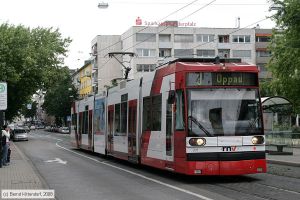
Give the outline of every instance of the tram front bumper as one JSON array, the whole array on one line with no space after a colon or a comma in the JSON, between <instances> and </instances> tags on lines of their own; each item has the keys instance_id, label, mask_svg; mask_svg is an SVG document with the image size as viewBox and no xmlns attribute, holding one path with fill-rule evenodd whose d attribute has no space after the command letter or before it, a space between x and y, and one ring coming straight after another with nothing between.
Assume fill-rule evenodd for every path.
<instances>
[{"instance_id":1,"label":"tram front bumper","mask_svg":"<svg viewBox=\"0 0 300 200\"><path fill-rule=\"evenodd\" d=\"M240 175L247 174L262 173L266 173L266 160L264 159L258 159L256 160L251 160L229 161L187 161L187 166L186 173L189 175Z\"/></svg>"}]
</instances>

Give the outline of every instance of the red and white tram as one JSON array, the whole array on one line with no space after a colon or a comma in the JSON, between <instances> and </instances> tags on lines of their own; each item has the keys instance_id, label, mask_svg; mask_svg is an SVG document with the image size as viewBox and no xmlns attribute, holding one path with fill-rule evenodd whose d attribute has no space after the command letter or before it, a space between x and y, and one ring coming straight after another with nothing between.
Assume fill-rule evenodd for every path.
<instances>
[{"instance_id":1,"label":"red and white tram","mask_svg":"<svg viewBox=\"0 0 300 200\"><path fill-rule=\"evenodd\" d=\"M245 63L241 63L239 59L230 59L218 61L214 59L178 59L160 67L156 71L147 73L141 79L122 82L117 86L108 90L106 96L97 96L75 102L72 108L72 119L71 136L74 146L137 163L189 175L236 175L266 172L265 145L262 118L262 113L258 83L258 70L256 66Z\"/></svg>"}]
</instances>

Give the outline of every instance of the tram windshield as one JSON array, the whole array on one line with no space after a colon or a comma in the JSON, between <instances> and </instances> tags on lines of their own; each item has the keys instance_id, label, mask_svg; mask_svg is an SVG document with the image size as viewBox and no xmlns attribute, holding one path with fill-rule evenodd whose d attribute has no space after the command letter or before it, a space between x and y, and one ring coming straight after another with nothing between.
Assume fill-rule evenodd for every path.
<instances>
[{"instance_id":1,"label":"tram windshield","mask_svg":"<svg viewBox=\"0 0 300 200\"><path fill-rule=\"evenodd\" d=\"M258 89L250 89L225 88L221 89L192 89L188 91L188 122L189 136L194 136L209 137L216 136L253 135L262 134L262 118L258 93Z\"/></svg>"}]
</instances>

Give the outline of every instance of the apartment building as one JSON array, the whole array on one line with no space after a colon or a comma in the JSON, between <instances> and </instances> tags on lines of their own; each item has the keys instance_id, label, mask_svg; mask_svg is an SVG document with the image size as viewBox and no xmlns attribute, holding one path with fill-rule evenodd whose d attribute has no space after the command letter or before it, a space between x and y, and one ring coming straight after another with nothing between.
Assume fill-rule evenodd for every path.
<instances>
[{"instance_id":1,"label":"apartment building","mask_svg":"<svg viewBox=\"0 0 300 200\"><path fill-rule=\"evenodd\" d=\"M272 78L272 76L271 72L267 70L266 65L269 61L271 56L271 53L268 47L270 43L272 34L272 30L270 29L255 29L255 38L256 62L255 62L258 67L260 68L260 72L259 77L262 79L268 79Z\"/></svg>"},{"instance_id":2,"label":"apartment building","mask_svg":"<svg viewBox=\"0 0 300 200\"><path fill-rule=\"evenodd\" d=\"M129 79L139 78L145 73L152 71L161 64L179 57L194 58L213 58L217 56L224 58L241 58L243 62L254 63L259 63L262 69L265 70L264 66L267 61L263 56L269 56L266 46L269 41L265 41L265 36L269 36L267 32L271 30L252 28L247 29L229 28L209 28L189 27L167 26L134 26L119 36L114 35L110 36L98 35L92 42L92 50L94 57L94 64L98 78L98 92L105 90L110 85L112 80L117 80L124 77L124 67L120 63L128 67L130 66ZM111 52L133 52L136 56L135 57L117 55L119 61L107 55ZM262 77L268 75L264 73Z\"/></svg>"},{"instance_id":3,"label":"apartment building","mask_svg":"<svg viewBox=\"0 0 300 200\"><path fill-rule=\"evenodd\" d=\"M85 63L76 73L77 80L74 80L80 85L76 84L79 86L79 98L84 98L88 96L89 95L93 94L92 85L93 80L92 73L92 61L90 60L86 60Z\"/></svg>"}]
</instances>

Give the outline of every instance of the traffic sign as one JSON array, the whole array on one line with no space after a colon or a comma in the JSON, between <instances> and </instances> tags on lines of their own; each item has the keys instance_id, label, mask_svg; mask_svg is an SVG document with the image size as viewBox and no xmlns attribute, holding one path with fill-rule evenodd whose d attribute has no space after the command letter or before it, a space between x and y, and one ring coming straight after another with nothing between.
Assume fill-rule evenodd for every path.
<instances>
[{"instance_id":1,"label":"traffic sign","mask_svg":"<svg viewBox=\"0 0 300 200\"><path fill-rule=\"evenodd\" d=\"M6 110L7 108L7 83L5 82L0 82L0 110Z\"/></svg>"}]
</instances>

